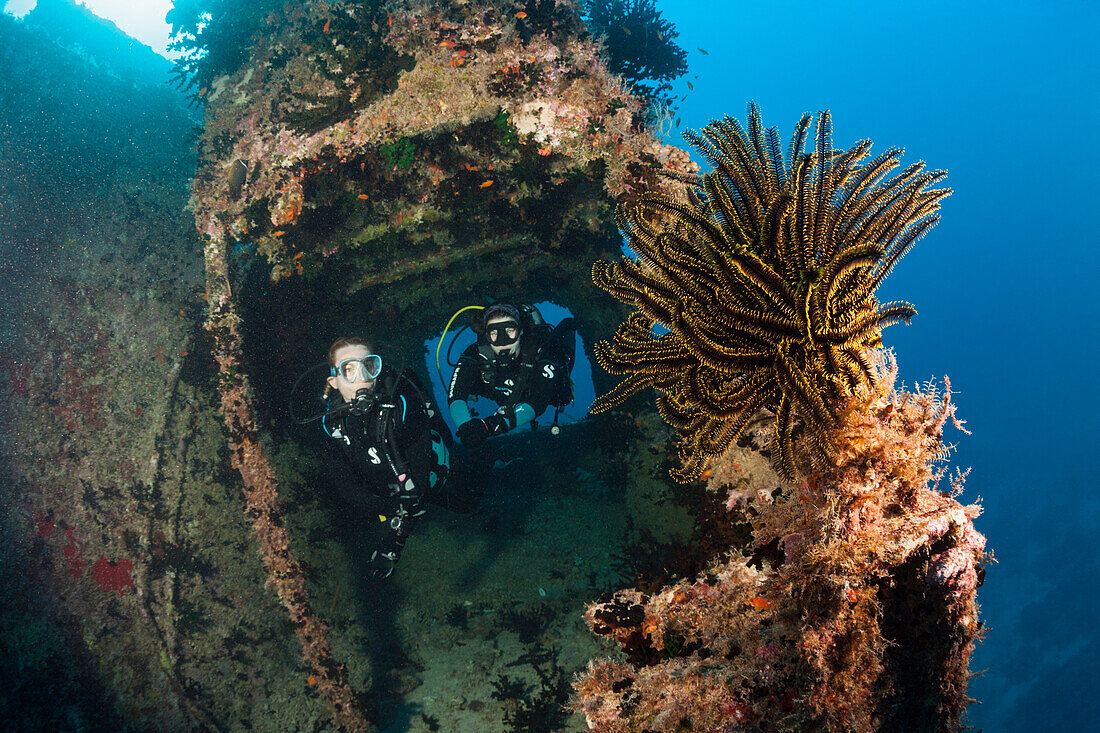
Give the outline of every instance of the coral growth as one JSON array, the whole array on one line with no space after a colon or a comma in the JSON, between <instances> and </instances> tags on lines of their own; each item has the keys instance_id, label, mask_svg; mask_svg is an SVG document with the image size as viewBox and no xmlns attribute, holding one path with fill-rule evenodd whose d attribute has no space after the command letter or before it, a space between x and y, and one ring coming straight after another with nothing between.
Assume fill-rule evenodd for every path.
<instances>
[{"instance_id":1,"label":"coral growth","mask_svg":"<svg viewBox=\"0 0 1100 733\"><path fill-rule=\"evenodd\" d=\"M797 476L799 459L812 470L822 467L832 451L826 432L837 424L833 408L841 398L874 379L862 349L881 344L881 329L916 313L909 303L877 303L874 290L913 243L936 223L939 203L950 191L926 188L946 175L943 171L924 172L919 161L891 180L883 179L898 163L899 150L893 148L865 163L871 141L864 140L844 152L833 151L829 112L819 114L813 154L802 153L811 119L807 114L799 121L784 160L775 128L763 130L756 105L750 105L748 130L729 117L687 137L716 169L703 177L678 176L691 185L688 205L661 192L645 193L619 208L619 223L638 259L596 263L592 275L596 284L636 310L619 329L612 343L600 342L595 352L605 370L629 377L593 405L593 412L613 407L634 392L651 386L661 391L657 408L684 440L682 477L690 481L735 440L762 407L774 413L777 422L772 454L776 467L788 481ZM800 431L804 450L796 457L793 446ZM654 335L653 324L660 324L668 333Z\"/></svg>"},{"instance_id":2,"label":"coral growth","mask_svg":"<svg viewBox=\"0 0 1100 733\"><path fill-rule=\"evenodd\" d=\"M865 355L875 374L875 382L843 401L837 427L827 433L837 449L827 471L795 486L764 469L753 448L733 445L717 462L710 489L727 492L753 516L753 542L728 559L717 561L692 582L683 582L650 595L627 589L589 607L586 617L594 631L614 638L628 654L628 662L595 661L574 683L590 727L598 731L667 730L960 730L965 709L969 655L980 632L975 597L985 559L984 538L972 526L980 508L960 505L951 495L961 490L962 475L954 475L948 494L938 488L949 449L941 434L946 420L955 418L949 392L928 385L913 392L893 391L896 369L887 353Z\"/></svg>"},{"instance_id":3,"label":"coral growth","mask_svg":"<svg viewBox=\"0 0 1100 733\"><path fill-rule=\"evenodd\" d=\"M643 104L620 77L608 72L575 7L565 3L537 3L521 13L490 3L464 3L459 10L447 4L393 3L385 13L350 2L304 4L272 21L261 8L247 8L240 26L225 21L231 3L199 2L176 8L180 41L197 54L216 43L217 28L235 32L256 22L268 28L234 69L225 69L229 57L216 52L184 64L190 80L218 72L203 83L205 120L191 205L200 231L211 237L231 236L251 242L272 265L272 278L315 273L339 260L364 271L389 273L390 281L490 257L540 265L547 251L577 247L581 259L598 256L612 238L603 233L612 206L606 197L623 195L652 177L651 169L698 170L682 151L660 144L641 122ZM345 56L368 42L382 56L402 59L399 64ZM197 28L192 16L201 9L215 14L208 27Z\"/></svg>"}]
</instances>

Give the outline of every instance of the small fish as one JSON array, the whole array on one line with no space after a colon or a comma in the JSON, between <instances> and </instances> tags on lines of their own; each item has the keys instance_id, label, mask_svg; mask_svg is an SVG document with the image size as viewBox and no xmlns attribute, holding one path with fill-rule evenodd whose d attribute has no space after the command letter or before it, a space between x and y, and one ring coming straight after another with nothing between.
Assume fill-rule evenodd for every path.
<instances>
[{"instance_id":1,"label":"small fish","mask_svg":"<svg viewBox=\"0 0 1100 733\"><path fill-rule=\"evenodd\" d=\"M713 473L713 468L707 467L700 475L700 481L707 481Z\"/></svg>"},{"instance_id":2,"label":"small fish","mask_svg":"<svg viewBox=\"0 0 1100 733\"><path fill-rule=\"evenodd\" d=\"M278 231L273 232L273 236L278 237L282 237L285 233L286 232L282 230L278 230Z\"/></svg>"},{"instance_id":3,"label":"small fish","mask_svg":"<svg viewBox=\"0 0 1100 733\"><path fill-rule=\"evenodd\" d=\"M301 259L304 253L302 252L298 252L292 259L295 261Z\"/></svg>"},{"instance_id":4,"label":"small fish","mask_svg":"<svg viewBox=\"0 0 1100 733\"><path fill-rule=\"evenodd\" d=\"M681 118L678 117L675 122L675 126L678 128L680 126L681 122Z\"/></svg>"},{"instance_id":5,"label":"small fish","mask_svg":"<svg viewBox=\"0 0 1100 733\"><path fill-rule=\"evenodd\" d=\"M365 200L369 199L369 195L365 194L359 194L357 199Z\"/></svg>"},{"instance_id":6,"label":"small fish","mask_svg":"<svg viewBox=\"0 0 1100 733\"><path fill-rule=\"evenodd\" d=\"M686 83L689 90L693 90L694 89L693 85L690 81Z\"/></svg>"},{"instance_id":7,"label":"small fish","mask_svg":"<svg viewBox=\"0 0 1100 733\"><path fill-rule=\"evenodd\" d=\"M199 98L203 97L206 93L208 88L204 86L200 90L198 94Z\"/></svg>"},{"instance_id":8,"label":"small fish","mask_svg":"<svg viewBox=\"0 0 1100 733\"><path fill-rule=\"evenodd\" d=\"M393 22L392 16L391 14L387 14L388 22L388 26L392 28Z\"/></svg>"},{"instance_id":9,"label":"small fish","mask_svg":"<svg viewBox=\"0 0 1100 733\"><path fill-rule=\"evenodd\" d=\"M247 177L247 162L239 158L234 160L230 167L228 175L228 186L231 197L236 198L240 196Z\"/></svg>"},{"instance_id":10,"label":"small fish","mask_svg":"<svg viewBox=\"0 0 1100 733\"><path fill-rule=\"evenodd\" d=\"M696 49L701 52L701 53L705 55L709 55L709 54L705 49L696 47L698 48Z\"/></svg>"},{"instance_id":11,"label":"small fish","mask_svg":"<svg viewBox=\"0 0 1100 733\"><path fill-rule=\"evenodd\" d=\"M754 597L749 599L749 603L758 611L763 611L769 609L773 603L761 597Z\"/></svg>"},{"instance_id":12,"label":"small fish","mask_svg":"<svg viewBox=\"0 0 1100 733\"><path fill-rule=\"evenodd\" d=\"M453 56L448 65L451 67L457 67L462 65L465 63L465 59L459 56Z\"/></svg>"},{"instance_id":13,"label":"small fish","mask_svg":"<svg viewBox=\"0 0 1100 733\"><path fill-rule=\"evenodd\" d=\"M437 44L435 48L455 48L457 45L457 43L450 39L446 39Z\"/></svg>"},{"instance_id":14,"label":"small fish","mask_svg":"<svg viewBox=\"0 0 1100 733\"><path fill-rule=\"evenodd\" d=\"M629 36L632 35L630 29L625 27L622 28L624 29L622 29L625 34Z\"/></svg>"},{"instance_id":15,"label":"small fish","mask_svg":"<svg viewBox=\"0 0 1100 733\"><path fill-rule=\"evenodd\" d=\"M466 170L471 171L478 171L480 167L472 165L468 163L463 163L462 165Z\"/></svg>"},{"instance_id":16,"label":"small fish","mask_svg":"<svg viewBox=\"0 0 1100 733\"><path fill-rule=\"evenodd\" d=\"M466 49L458 49L456 53L460 56L466 56L468 52Z\"/></svg>"},{"instance_id":17,"label":"small fish","mask_svg":"<svg viewBox=\"0 0 1100 733\"><path fill-rule=\"evenodd\" d=\"M307 683L312 686L317 684L318 681L316 677L312 675L311 675L307 677Z\"/></svg>"},{"instance_id":18,"label":"small fish","mask_svg":"<svg viewBox=\"0 0 1100 733\"><path fill-rule=\"evenodd\" d=\"M480 184L480 188L486 188L490 186L492 186L494 181L491 179Z\"/></svg>"},{"instance_id":19,"label":"small fish","mask_svg":"<svg viewBox=\"0 0 1100 733\"><path fill-rule=\"evenodd\" d=\"M323 28L323 33L328 33L330 29L331 18L330 20L326 20L326 22Z\"/></svg>"},{"instance_id":20,"label":"small fish","mask_svg":"<svg viewBox=\"0 0 1100 733\"><path fill-rule=\"evenodd\" d=\"M527 17L527 13L522 11L515 13L516 18L522 19Z\"/></svg>"},{"instance_id":21,"label":"small fish","mask_svg":"<svg viewBox=\"0 0 1100 733\"><path fill-rule=\"evenodd\" d=\"M538 154L541 156L548 156L552 153L550 146L547 146L538 148Z\"/></svg>"}]
</instances>

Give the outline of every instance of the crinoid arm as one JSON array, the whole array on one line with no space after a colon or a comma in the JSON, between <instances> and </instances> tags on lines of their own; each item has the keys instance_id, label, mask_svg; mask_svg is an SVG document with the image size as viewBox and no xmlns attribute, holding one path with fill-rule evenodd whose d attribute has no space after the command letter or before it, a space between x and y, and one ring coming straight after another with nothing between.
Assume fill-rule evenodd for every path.
<instances>
[{"instance_id":1,"label":"crinoid arm","mask_svg":"<svg viewBox=\"0 0 1100 733\"><path fill-rule=\"evenodd\" d=\"M823 466L832 447L827 433L836 425L838 404L845 396L874 385L877 375L866 349L882 345L882 330L917 313L907 302L878 303L874 292L897 262L938 220L939 204L951 190L930 188L946 175L914 162L892 178L902 152L895 147L869 158L871 142L863 139L847 150L834 150L829 112L800 118L784 154L775 128L764 129L756 104L750 104L747 127L727 116L685 136L714 170L701 176L668 174L682 192L648 191L619 206L617 223L638 258L593 267L594 284L637 310L620 327L613 341L596 344L597 360L610 372L627 378L595 403L593 411L605 410L648 386L659 390L658 411L683 439L683 468L674 474L685 481L695 478L713 456L721 454L763 408L776 416L772 461L785 479L795 481L801 467ZM669 333L654 335L653 323L660 323Z\"/></svg>"}]
</instances>

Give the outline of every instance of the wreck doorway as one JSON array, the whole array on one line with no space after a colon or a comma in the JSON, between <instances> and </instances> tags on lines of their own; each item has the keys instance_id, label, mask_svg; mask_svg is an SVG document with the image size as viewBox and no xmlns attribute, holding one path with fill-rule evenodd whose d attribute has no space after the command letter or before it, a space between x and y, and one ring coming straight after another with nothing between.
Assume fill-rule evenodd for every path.
<instances>
[{"instance_id":1,"label":"wreck doorway","mask_svg":"<svg viewBox=\"0 0 1100 733\"><path fill-rule=\"evenodd\" d=\"M368 333L374 348L433 383L423 349L460 304L488 294L527 303L556 302L572 311L584 349L611 336L627 310L592 286L593 261L619 258L622 240L614 215L621 200L659 184L658 170L691 171L687 153L660 144L647 128L644 104L605 64L576 7L546 3L502 15L496 8L349 7L316 3L263 26L246 58L227 63L205 88L205 118L191 203L206 246L208 319L232 466L242 476L245 513L259 542L269 585L289 613L316 683L340 720L366 696L385 726L406 730L419 715L427 728L441 720L458 729L500 730L542 717L544 726L580 728L584 722L563 712L569 677L607 649L587 629L579 612L585 602L646 572L655 580L692 528L682 493L667 479L669 429L640 399L598 418L565 425L557 437L544 430L500 436L501 454L479 514L464 518L431 511L422 516L385 588L365 582L362 562L371 548L373 515L356 516L335 502L334 478L323 458L324 432L299 429L286 405L299 376L322 361L335 337ZM610 389L613 379L599 371L592 375L595 393Z\"/></svg>"},{"instance_id":2,"label":"wreck doorway","mask_svg":"<svg viewBox=\"0 0 1100 733\"><path fill-rule=\"evenodd\" d=\"M446 405L434 362L440 327L447 319L416 315L417 326L409 326L400 314L370 306L391 296L364 294L347 299L333 297L322 276L310 282L295 277L274 282L258 262L237 293L242 321L244 364L256 395L257 420L271 449L284 521L295 554L306 569L306 592L347 672L351 687L370 693L385 730L408 730L445 720L461 729L508 730L518 721L541 715L557 728L580 730L584 720L565 714L572 676L608 650L588 629L581 612L586 602L645 576L654 579L690 534L692 521L662 463L668 459L669 433L655 413L639 408L578 420L594 396L589 355L594 335L577 334L576 400L564 413L559 435L550 432L551 407L537 431L524 427L496 439L497 460L476 512L464 516L433 505L419 518L392 576L380 582L368 577L368 562L380 536L374 514L355 515L341 499L326 437L317 423L298 425L292 418L287 398L301 374L319 365L334 337L359 332L381 345L376 350L415 369L423 382L433 384L438 405ZM546 300L535 301L549 323L559 322L571 310ZM319 368L312 385L298 389L318 391L325 373ZM451 352L454 359L464 346L459 341Z\"/></svg>"}]
</instances>

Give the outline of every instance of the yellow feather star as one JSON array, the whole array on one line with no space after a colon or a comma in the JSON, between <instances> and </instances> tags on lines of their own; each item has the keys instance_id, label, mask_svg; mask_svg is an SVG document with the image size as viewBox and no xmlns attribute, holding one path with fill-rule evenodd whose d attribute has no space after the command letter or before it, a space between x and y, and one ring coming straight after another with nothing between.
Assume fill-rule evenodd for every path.
<instances>
[{"instance_id":1,"label":"yellow feather star","mask_svg":"<svg viewBox=\"0 0 1100 733\"><path fill-rule=\"evenodd\" d=\"M593 413L612 408L637 391L651 387L659 390L658 411L683 439L681 481L695 480L710 460L724 452L761 408L776 415L772 461L786 480L795 480L799 466L821 467L832 448L826 432L835 426L839 399L876 379L864 349L880 345L882 328L915 315L915 307L905 302L878 303L873 292L904 253L937 222L940 202L951 190L928 188L945 177L945 171L925 171L921 162L890 178L902 151L893 148L864 163L872 143L864 140L844 152L832 149L830 113L818 114L812 154L802 151L813 119L807 113L797 124L784 159L775 127L763 131L757 106L751 104L747 131L729 116L685 137L715 168L704 176L665 174L687 185L686 202L665 193L648 192L620 206L616 218L637 258L593 265L594 283L636 310L619 328L612 342L597 343L596 358L607 371L628 377L593 404ZM795 457L795 439L800 437L806 454ZM652 331L656 323L669 331L659 336Z\"/></svg>"}]
</instances>

